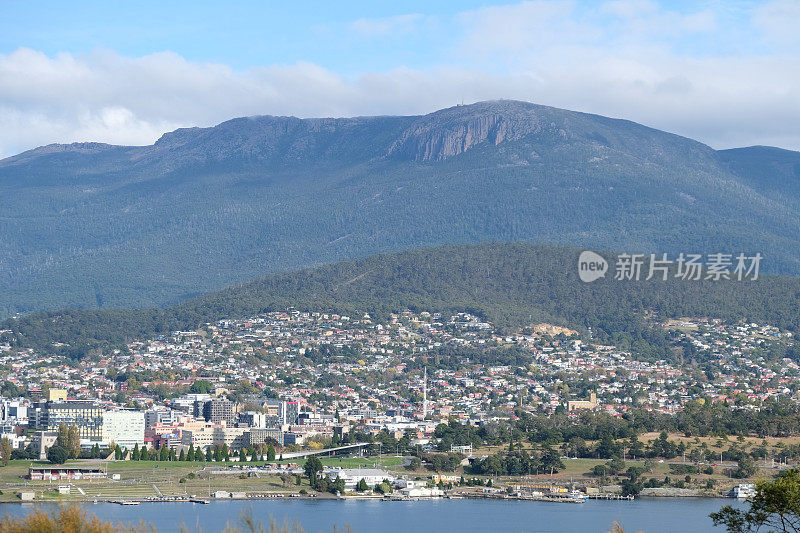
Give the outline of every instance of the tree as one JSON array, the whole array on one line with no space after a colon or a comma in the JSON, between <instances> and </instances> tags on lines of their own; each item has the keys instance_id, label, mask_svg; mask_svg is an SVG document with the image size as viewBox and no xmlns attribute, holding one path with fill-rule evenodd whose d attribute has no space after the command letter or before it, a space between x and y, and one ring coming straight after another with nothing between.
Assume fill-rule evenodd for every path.
<instances>
[{"instance_id":1,"label":"tree","mask_svg":"<svg viewBox=\"0 0 800 533\"><path fill-rule=\"evenodd\" d=\"M330 493L337 494L343 494L345 490L345 483L343 477L337 477L337 479L331 483L329 483L328 489Z\"/></svg>"},{"instance_id":2,"label":"tree","mask_svg":"<svg viewBox=\"0 0 800 533\"><path fill-rule=\"evenodd\" d=\"M753 459L749 454L745 454L743 453L739 459L738 464L738 468L733 472L733 476L737 478L744 478L751 477L756 474L758 468Z\"/></svg>"},{"instance_id":3,"label":"tree","mask_svg":"<svg viewBox=\"0 0 800 533\"><path fill-rule=\"evenodd\" d=\"M185 461L186 459L185 454L183 449L180 450L179 459L177 460L181 461Z\"/></svg>"},{"instance_id":4,"label":"tree","mask_svg":"<svg viewBox=\"0 0 800 533\"><path fill-rule=\"evenodd\" d=\"M312 456L307 459L305 463L304 468L305 473L309 480L310 484L312 488L316 488L319 475L323 470L323 466L319 458L315 456Z\"/></svg>"},{"instance_id":5,"label":"tree","mask_svg":"<svg viewBox=\"0 0 800 533\"><path fill-rule=\"evenodd\" d=\"M379 484L375 484L374 491L380 494L389 494L393 491L392 490L391 486L386 479Z\"/></svg>"},{"instance_id":6,"label":"tree","mask_svg":"<svg viewBox=\"0 0 800 533\"><path fill-rule=\"evenodd\" d=\"M267 452L267 461L271 462L275 461L276 451L273 445L271 443L268 447Z\"/></svg>"},{"instance_id":7,"label":"tree","mask_svg":"<svg viewBox=\"0 0 800 533\"><path fill-rule=\"evenodd\" d=\"M736 509L729 505L724 507L719 512L709 514L715 525L724 525L730 533L755 533L761 528L781 532L800 532L800 470L792 469L784 472L771 482L761 481L756 483L756 493L751 502L749 510Z\"/></svg>"},{"instance_id":8,"label":"tree","mask_svg":"<svg viewBox=\"0 0 800 533\"><path fill-rule=\"evenodd\" d=\"M189 387L189 392L195 394L209 394L212 389L212 385L209 381L205 380L197 380Z\"/></svg>"},{"instance_id":9,"label":"tree","mask_svg":"<svg viewBox=\"0 0 800 533\"><path fill-rule=\"evenodd\" d=\"M420 469L422 465L422 461L419 457L413 456L413 458L412 456L408 465L406 465L406 469L412 471Z\"/></svg>"},{"instance_id":10,"label":"tree","mask_svg":"<svg viewBox=\"0 0 800 533\"><path fill-rule=\"evenodd\" d=\"M69 452L63 447L57 444L56 444L50 448L47 453L47 459L53 464L63 464L68 460L69 456Z\"/></svg>"},{"instance_id":11,"label":"tree","mask_svg":"<svg viewBox=\"0 0 800 533\"><path fill-rule=\"evenodd\" d=\"M57 436L55 444L62 447L62 448L67 449L68 445L68 426L63 422L59 424L57 432Z\"/></svg>"},{"instance_id":12,"label":"tree","mask_svg":"<svg viewBox=\"0 0 800 533\"><path fill-rule=\"evenodd\" d=\"M69 455L70 458L77 458L80 453L80 437L78 428L74 425L68 426L64 423L60 423L58 429L56 444L65 449Z\"/></svg>"},{"instance_id":13,"label":"tree","mask_svg":"<svg viewBox=\"0 0 800 533\"><path fill-rule=\"evenodd\" d=\"M10 441L8 437L4 436L0 441L0 459L4 465L2 466L7 466L12 454L13 449Z\"/></svg>"},{"instance_id":14,"label":"tree","mask_svg":"<svg viewBox=\"0 0 800 533\"><path fill-rule=\"evenodd\" d=\"M186 460L191 462L195 461L195 452L194 448L193 443L190 443L190 446L187 453L185 458ZM183 454L183 450L181 450L181 461L184 460Z\"/></svg>"},{"instance_id":15,"label":"tree","mask_svg":"<svg viewBox=\"0 0 800 533\"><path fill-rule=\"evenodd\" d=\"M131 456L131 460L135 461L139 461L141 457L138 443L136 443L132 452Z\"/></svg>"},{"instance_id":16,"label":"tree","mask_svg":"<svg viewBox=\"0 0 800 533\"><path fill-rule=\"evenodd\" d=\"M556 472L565 468L565 466L561 460L557 452L548 445L544 445L542 448L542 454L540 458L542 466L545 470L550 470L550 473Z\"/></svg>"},{"instance_id":17,"label":"tree","mask_svg":"<svg viewBox=\"0 0 800 533\"><path fill-rule=\"evenodd\" d=\"M637 482L632 479L626 479L621 482L622 496L635 496L639 494L643 488L643 484L641 482Z\"/></svg>"},{"instance_id":18,"label":"tree","mask_svg":"<svg viewBox=\"0 0 800 533\"><path fill-rule=\"evenodd\" d=\"M363 492L368 490L369 488L368 484L364 478L362 478L358 483L355 489L359 492Z\"/></svg>"},{"instance_id":19,"label":"tree","mask_svg":"<svg viewBox=\"0 0 800 533\"><path fill-rule=\"evenodd\" d=\"M149 460L149 452L146 445L143 445L141 450L140 453L139 460L145 461Z\"/></svg>"},{"instance_id":20,"label":"tree","mask_svg":"<svg viewBox=\"0 0 800 533\"><path fill-rule=\"evenodd\" d=\"M620 456L614 456L612 460L607 463L608 471L611 475L617 475L625 470L625 463Z\"/></svg>"},{"instance_id":21,"label":"tree","mask_svg":"<svg viewBox=\"0 0 800 533\"><path fill-rule=\"evenodd\" d=\"M77 426L73 424L68 429L68 444L67 449L71 458L75 459L79 456L81 447L80 446L80 434L79 430Z\"/></svg>"}]
</instances>

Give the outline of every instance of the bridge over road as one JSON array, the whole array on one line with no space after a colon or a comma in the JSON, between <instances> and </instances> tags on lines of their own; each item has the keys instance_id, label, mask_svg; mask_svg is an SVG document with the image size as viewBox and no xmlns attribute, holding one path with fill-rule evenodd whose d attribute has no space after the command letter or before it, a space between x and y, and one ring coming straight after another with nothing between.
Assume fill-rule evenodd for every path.
<instances>
[{"instance_id":1,"label":"bridge over road","mask_svg":"<svg viewBox=\"0 0 800 533\"><path fill-rule=\"evenodd\" d=\"M337 452L349 450L361 449L370 445L370 443L361 442L333 448L297 452L283 453L282 456L283 460L301 458L316 455L335 455Z\"/></svg>"}]
</instances>

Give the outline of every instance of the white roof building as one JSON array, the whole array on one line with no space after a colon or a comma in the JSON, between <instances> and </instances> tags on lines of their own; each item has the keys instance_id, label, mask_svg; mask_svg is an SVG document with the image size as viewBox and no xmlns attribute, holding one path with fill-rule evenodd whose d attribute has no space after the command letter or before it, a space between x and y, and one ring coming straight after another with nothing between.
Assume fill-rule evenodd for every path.
<instances>
[{"instance_id":1,"label":"white roof building","mask_svg":"<svg viewBox=\"0 0 800 533\"><path fill-rule=\"evenodd\" d=\"M387 479L391 483L395 480L395 476L386 471L379 469L362 468L350 469L334 468L332 469L326 469L324 473L328 475L334 480L339 478L344 479L346 490L353 490L362 478L367 484L371 488Z\"/></svg>"}]
</instances>

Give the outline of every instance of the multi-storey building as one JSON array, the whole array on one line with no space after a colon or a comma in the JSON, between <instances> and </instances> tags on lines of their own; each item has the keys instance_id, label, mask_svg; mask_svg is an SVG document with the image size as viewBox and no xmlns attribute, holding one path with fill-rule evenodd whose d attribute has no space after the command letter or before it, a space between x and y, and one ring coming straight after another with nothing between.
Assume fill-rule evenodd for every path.
<instances>
[{"instance_id":1,"label":"multi-storey building","mask_svg":"<svg viewBox=\"0 0 800 533\"><path fill-rule=\"evenodd\" d=\"M226 444L230 450L238 450L246 447L247 435L249 428L244 428L228 427L223 424L219 425L211 423L207 423L202 428L190 429L181 429L181 442L183 446L194 445L195 448L206 449L215 445L221 445Z\"/></svg>"},{"instance_id":2,"label":"multi-storey building","mask_svg":"<svg viewBox=\"0 0 800 533\"><path fill-rule=\"evenodd\" d=\"M270 439L274 439L279 445L284 445L283 432L277 428L255 428L255 427L248 430L245 437L245 446L248 448L255 445L263 444Z\"/></svg>"},{"instance_id":3,"label":"multi-storey building","mask_svg":"<svg viewBox=\"0 0 800 533\"><path fill-rule=\"evenodd\" d=\"M236 415L235 407L233 403L225 399L215 398L205 403L203 407L203 416L209 423L218 424L223 421L228 422L234 422Z\"/></svg>"},{"instance_id":4,"label":"multi-storey building","mask_svg":"<svg viewBox=\"0 0 800 533\"><path fill-rule=\"evenodd\" d=\"M145 441L145 415L142 411L121 410L108 411L103 414L102 437L102 441L107 444L112 442L117 444L124 448L132 449L136 444L143 445Z\"/></svg>"},{"instance_id":5,"label":"multi-storey building","mask_svg":"<svg viewBox=\"0 0 800 533\"><path fill-rule=\"evenodd\" d=\"M61 424L77 426L81 440L87 441L98 442L102 441L103 410L101 406L91 401L79 401L74 400L62 402L38 402L34 408L35 416L31 420L33 429L44 431L57 431Z\"/></svg>"}]
</instances>

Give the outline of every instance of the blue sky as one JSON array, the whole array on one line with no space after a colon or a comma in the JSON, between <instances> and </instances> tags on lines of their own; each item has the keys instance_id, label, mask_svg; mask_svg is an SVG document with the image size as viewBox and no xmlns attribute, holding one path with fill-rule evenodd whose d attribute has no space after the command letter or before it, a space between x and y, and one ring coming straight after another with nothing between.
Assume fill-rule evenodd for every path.
<instances>
[{"instance_id":1,"label":"blue sky","mask_svg":"<svg viewBox=\"0 0 800 533\"><path fill-rule=\"evenodd\" d=\"M402 65L424 68L452 58L441 57L443 53L449 54L447 35L453 32L453 19L463 11L500 3L466 0L434 2L262 2L252 1L224 3L220 2L110 2L49 3L15 2L0 20L0 46L6 54L24 45L50 55L60 52L85 53L97 48L111 49L125 55L140 56L167 50L173 51L190 60L219 62L238 69L274 64L290 64L302 61L312 62L339 72L353 73ZM427 32L416 27L413 33L424 38L407 39L409 32L398 26L372 34L367 29L360 31L358 21L371 21L379 31L379 24L409 15L436 18Z\"/></svg>"},{"instance_id":2,"label":"blue sky","mask_svg":"<svg viewBox=\"0 0 800 533\"><path fill-rule=\"evenodd\" d=\"M182 126L209 125L240 115L279 114L310 116L423 113L464 101L512 98L626 118L699 139L717 148L761 143L800 149L800 0L756 2L631 0L494 2L472 0L427 2L237 2L227 6L220 2L25 2L4 0L0 14L0 158L43 143L88 140L130 144L152 143L162 132Z\"/></svg>"},{"instance_id":3,"label":"blue sky","mask_svg":"<svg viewBox=\"0 0 800 533\"><path fill-rule=\"evenodd\" d=\"M459 52L458 45L466 30L460 22L465 13L484 8L510 6L514 3L495 1L463 0L459 1L355 2L269 2L247 1L226 3L218 2L33 2L11 1L0 19L0 52L9 53L20 47L28 47L52 55L61 52L88 53L96 49L109 49L128 56L140 56L171 50L192 61L223 63L237 69L279 64L311 62L345 75L390 69L395 67L428 68L438 65L467 65L473 60ZM749 23L750 15L760 2L699 2L675 1L659 4L673 12L689 14L714 11L726 31L683 35L681 39L658 38L682 54L705 55L737 47L737 41L745 44L738 49L745 54L769 49ZM599 40L610 44L626 31L617 18L602 7L613 2L587 1L572 3L576 21L592 19L604 34Z\"/></svg>"}]
</instances>

